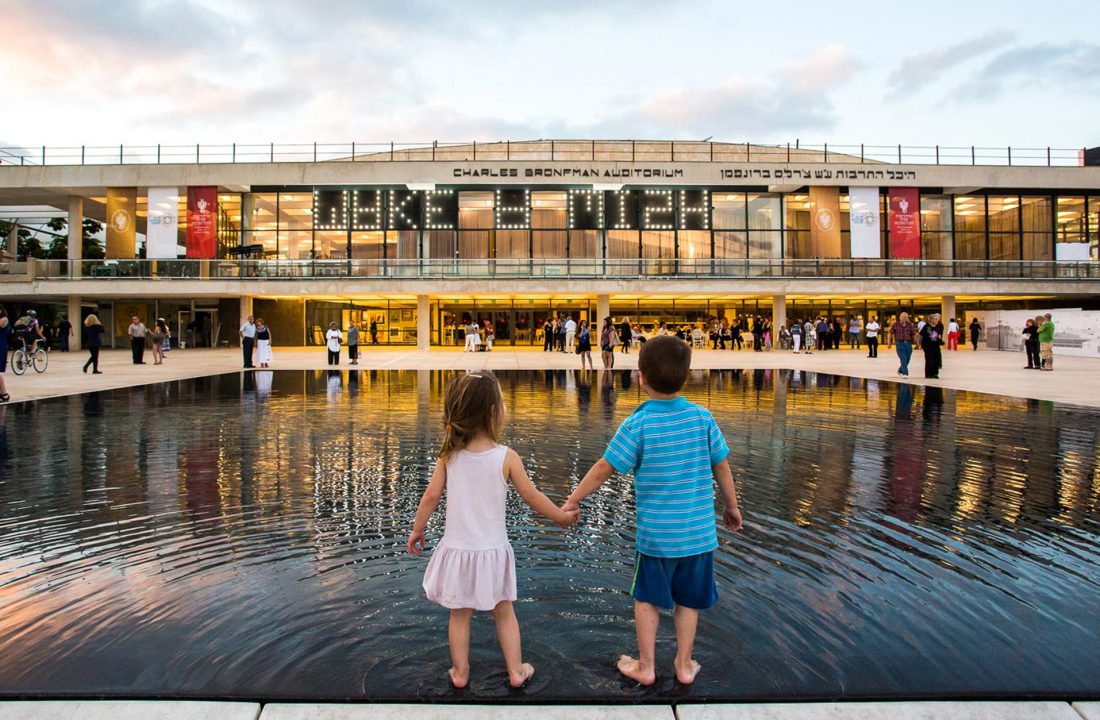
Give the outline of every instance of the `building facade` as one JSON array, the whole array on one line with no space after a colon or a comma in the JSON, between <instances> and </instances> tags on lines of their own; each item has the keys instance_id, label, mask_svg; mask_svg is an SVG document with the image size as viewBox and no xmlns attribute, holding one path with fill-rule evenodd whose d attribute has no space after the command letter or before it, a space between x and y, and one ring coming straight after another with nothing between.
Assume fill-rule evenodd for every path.
<instances>
[{"instance_id":1,"label":"building facade","mask_svg":"<svg viewBox=\"0 0 1100 720\"><path fill-rule=\"evenodd\" d=\"M0 300L6 304L55 303L74 316L96 310L119 338L132 315L167 318L177 339L200 347L233 343L242 314L263 315L283 345L320 344L327 323L375 325L379 344L425 347L463 345L465 324L492 322L501 346L541 345L544 320L560 313L583 319L627 316L648 331L661 321L694 324L762 315L780 323L816 316L890 316L902 310L964 318L969 311L1052 306L1092 307L1100 285L1100 166L1047 163L982 164L973 149L969 164L934 163L930 155L890 162L857 152L717 143L542 141L378 149L300 149L259 159L257 149L194 149L194 157L120 147L117 162L75 154L0 162L0 207L52 207L69 220L69 259L21 261L14 253L16 231L13 223L0 279ZM106 223L105 259L80 258L79 227L86 216Z\"/></svg>"}]
</instances>

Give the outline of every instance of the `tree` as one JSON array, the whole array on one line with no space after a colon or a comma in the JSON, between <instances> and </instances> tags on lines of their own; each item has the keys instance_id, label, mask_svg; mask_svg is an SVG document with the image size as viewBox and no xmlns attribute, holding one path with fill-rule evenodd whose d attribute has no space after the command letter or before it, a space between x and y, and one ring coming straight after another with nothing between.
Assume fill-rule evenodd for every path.
<instances>
[{"instance_id":1,"label":"tree","mask_svg":"<svg viewBox=\"0 0 1100 720\"><path fill-rule=\"evenodd\" d=\"M82 224L82 259L101 259L105 257L105 251L103 247L95 236L103 230L103 224L93 219L84 218ZM67 218L61 217L54 217L47 223L47 227L60 234L54 237L45 256L52 259L66 259L68 255Z\"/></svg>"},{"instance_id":2,"label":"tree","mask_svg":"<svg viewBox=\"0 0 1100 720\"><path fill-rule=\"evenodd\" d=\"M47 250L41 246L40 240L35 236L33 236L30 230L23 226L19 226L17 233L17 248L15 249L16 259L21 262L28 257L45 258L47 255ZM0 221L0 235L6 240L10 232L12 223L7 221ZM11 247L7 249L11 252Z\"/></svg>"}]
</instances>

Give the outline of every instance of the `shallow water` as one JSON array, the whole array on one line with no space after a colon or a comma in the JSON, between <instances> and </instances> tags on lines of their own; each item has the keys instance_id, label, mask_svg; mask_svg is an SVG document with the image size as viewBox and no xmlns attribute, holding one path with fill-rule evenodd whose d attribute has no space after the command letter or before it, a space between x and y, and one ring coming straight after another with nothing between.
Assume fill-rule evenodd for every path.
<instances>
[{"instance_id":1,"label":"shallow water","mask_svg":"<svg viewBox=\"0 0 1100 720\"><path fill-rule=\"evenodd\" d=\"M447 687L446 612L426 601L419 586L427 559L406 554L405 539L437 448L442 388L454 373L419 371L285 372L225 375L0 407L0 694L549 701L1035 695L1081 697L1100 694L1100 411L1054 404L792 371L694 373L685 393L714 412L731 447L747 527L735 536L722 531L717 563L720 605L702 615L696 653L704 668L694 689L678 688L670 673L674 642L668 615L659 638L660 681L647 691L617 678L613 659L634 646L629 584L633 558L631 484L618 476L585 504L582 526L565 532L534 516L513 494L509 506L525 654L539 671L526 690L508 691L489 614L475 618L472 688L460 694ZM510 418L506 439L523 457L534 479L553 499L562 499L644 395L630 373L501 372ZM441 535L442 511L429 528L429 541Z\"/></svg>"}]
</instances>

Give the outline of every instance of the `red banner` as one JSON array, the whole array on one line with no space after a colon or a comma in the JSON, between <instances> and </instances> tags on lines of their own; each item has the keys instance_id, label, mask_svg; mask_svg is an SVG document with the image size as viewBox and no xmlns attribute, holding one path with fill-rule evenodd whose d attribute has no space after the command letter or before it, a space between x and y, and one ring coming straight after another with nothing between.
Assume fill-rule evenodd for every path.
<instances>
[{"instance_id":1,"label":"red banner","mask_svg":"<svg viewBox=\"0 0 1100 720\"><path fill-rule=\"evenodd\" d=\"M890 257L900 259L919 259L921 255L921 234L919 196L919 188L890 188L888 192L889 202L890 243Z\"/></svg>"},{"instance_id":2,"label":"red banner","mask_svg":"<svg viewBox=\"0 0 1100 720\"><path fill-rule=\"evenodd\" d=\"M212 259L216 257L217 239L217 186L189 187L187 191L187 226L186 257L190 259Z\"/></svg>"}]
</instances>

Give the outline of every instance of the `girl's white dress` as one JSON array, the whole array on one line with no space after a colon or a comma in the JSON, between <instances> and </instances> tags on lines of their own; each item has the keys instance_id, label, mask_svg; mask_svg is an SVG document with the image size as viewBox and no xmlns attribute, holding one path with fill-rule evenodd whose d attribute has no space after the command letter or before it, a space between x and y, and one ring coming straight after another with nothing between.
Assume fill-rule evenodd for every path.
<instances>
[{"instance_id":1,"label":"girl's white dress","mask_svg":"<svg viewBox=\"0 0 1100 720\"><path fill-rule=\"evenodd\" d=\"M423 584L428 599L450 609L469 608L481 611L491 610L502 600L514 601L517 597L514 555L507 536L505 517L507 482L502 471L507 447L499 445L489 450L480 452L456 451L447 462L445 531L443 537L434 550L425 573Z\"/></svg>"}]
</instances>

